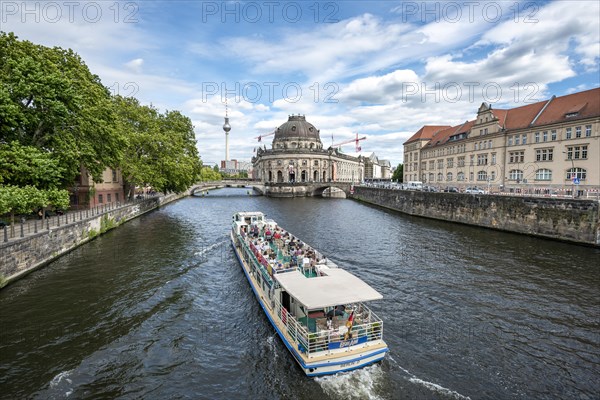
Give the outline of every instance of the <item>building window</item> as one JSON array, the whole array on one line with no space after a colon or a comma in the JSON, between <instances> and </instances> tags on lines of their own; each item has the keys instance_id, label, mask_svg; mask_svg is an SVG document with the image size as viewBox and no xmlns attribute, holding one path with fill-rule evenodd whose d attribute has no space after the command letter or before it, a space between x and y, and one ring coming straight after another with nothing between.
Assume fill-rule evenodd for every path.
<instances>
[{"instance_id":1,"label":"building window","mask_svg":"<svg viewBox=\"0 0 600 400\"><path fill-rule=\"evenodd\" d=\"M435 174L431 173L429 175L429 182L433 182L434 180L434 175Z\"/></svg>"},{"instance_id":2,"label":"building window","mask_svg":"<svg viewBox=\"0 0 600 400\"><path fill-rule=\"evenodd\" d=\"M557 139L557 132L556 130L552 130L551 133L551 140L554 141Z\"/></svg>"},{"instance_id":3,"label":"building window","mask_svg":"<svg viewBox=\"0 0 600 400\"><path fill-rule=\"evenodd\" d=\"M524 134L522 136L522 143L523 145L527 144L527 136L528 135Z\"/></svg>"},{"instance_id":4,"label":"building window","mask_svg":"<svg viewBox=\"0 0 600 400\"><path fill-rule=\"evenodd\" d=\"M435 169L435 160L434 162L433 160L429 162L429 169L431 170Z\"/></svg>"},{"instance_id":5,"label":"building window","mask_svg":"<svg viewBox=\"0 0 600 400\"><path fill-rule=\"evenodd\" d=\"M575 137L577 138L581 138L582 131L581 130L581 126L577 126L575 129Z\"/></svg>"},{"instance_id":6,"label":"building window","mask_svg":"<svg viewBox=\"0 0 600 400\"><path fill-rule=\"evenodd\" d=\"M478 150L478 143L474 143L474 150Z\"/></svg>"},{"instance_id":7,"label":"building window","mask_svg":"<svg viewBox=\"0 0 600 400\"><path fill-rule=\"evenodd\" d=\"M112 182L118 182L117 175L117 171L114 169L112 169Z\"/></svg>"},{"instance_id":8,"label":"building window","mask_svg":"<svg viewBox=\"0 0 600 400\"><path fill-rule=\"evenodd\" d=\"M474 174L475 173L471 172L469 174L469 180L472 181L474 180Z\"/></svg>"},{"instance_id":9,"label":"building window","mask_svg":"<svg viewBox=\"0 0 600 400\"><path fill-rule=\"evenodd\" d=\"M463 167L465 164L465 158L463 155L462 157L458 157L458 167Z\"/></svg>"},{"instance_id":10,"label":"building window","mask_svg":"<svg viewBox=\"0 0 600 400\"><path fill-rule=\"evenodd\" d=\"M516 170L511 170L509 174L509 180L521 181L523 178L523 172L522 170L514 169Z\"/></svg>"},{"instance_id":11,"label":"building window","mask_svg":"<svg viewBox=\"0 0 600 400\"><path fill-rule=\"evenodd\" d=\"M314 166L318 166L319 165L319 161L317 160L314 161Z\"/></svg>"},{"instance_id":12,"label":"building window","mask_svg":"<svg viewBox=\"0 0 600 400\"><path fill-rule=\"evenodd\" d=\"M470 157L470 165L473 166L474 164L475 157L476 156L472 155Z\"/></svg>"},{"instance_id":13,"label":"building window","mask_svg":"<svg viewBox=\"0 0 600 400\"><path fill-rule=\"evenodd\" d=\"M104 195L100 194L98 196L98 203L102 204L103 202L103 196Z\"/></svg>"},{"instance_id":14,"label":"building window","mask_svg":"<svg viewBox=\"0 0 600 400\"><path fill-rule=\"evenodd\" d=\"M488 143L488 148L490 148L491 150L492 146L492 140L489 140Z\"/></svg>"},{"instance_id":15,"label":"building window","mask_svg":"<svg viewBox=\"0 0 600 400\"><path fill-rule=\"evenodd\" d=\"M492 153L491 158L491 165L495 165L496 163L496 153Z\"/></svg>"},{"instance_id":16,"label":"building window","mask_svg":"<svg viewBox=\"0 0 600 400\"><path fill-rule=\"evenodd\" d=\"M277 160L277 165L280 166L282 165L282 161L281 160Z\"/></svg>"},{"instance_id":17,"label":"building window","mask_svg":"<svg viewBox=\"0 0 600 400\"><path fill-rule=\"evenodd\" d=\"M444 181L443 180L443 175L440 171L440 173L438 173L437 177L437 181L440 182Z\"/></svg>"},{"instance_id":18,"label":"building window","mask_svg":"<svg viewBox=\"0 0 600 400\"><path fill-rule=\"evenodd\" d=\"M520 135L515 135L514 138L514 143L515 145L519 145L520 143Z\"/></svg>"},{"instance_id":19,"label":"building window","mask_svg":"<svg viewBox=\"0 0 600 400\"><path fill-rule=\"evenodd\" d=\"M586 129L585 134L586 137L591 137L592 125L586 125Z\"/></svg>"},{"instance_id":20,"label":"building window","mask_svg":"<svg viewBox=\"0 0 600 400\"><path fill-rule=\"evenodd\" d=\"M479 171L477 176L477 180L480 181L487 181L487 172L485 171Z\"/></svg>"},{"instance_id":21,"label":"building window","mask_svg":"<svg viewBox=\"0 0 600 400\"><path fill-rule=\"evenodd\" d=\"M553 149L536 149L536 161L552 161L553 159Z\"/></svg>"},{"instance_id":22,"label":"building window","mask_svg":"<svg viewBox=\"0 0 600 400\"><path fill-rule=\"evenodd\" d=\"M512 146L513 144L513 140L512 136L509 136L508 139L508 146Z\"/></svg>"},{"instance_id":23,"label":"building window","mask_svg":"<svg viewBox=\"0 0 600 400\"><path fill-rule=\"evenodd\" d=\"M302 166L307 166L307 160L302 160Z\"/></svg>"},{"instance_id":24,"label":"building window","mask_svg":"<svg viewBox=\"0 0 600 400\"><path fill-rule=\"evenodd\" d=\"M572 180L573 178L577 178L581 180L585 180L586 178L586 170L582 168L577 167L575 168L571 168L567 170L566 179L567 180Z\"/></svg>"},{"instance_id":25,"label":"building window","mask_svg":"<svg viewBox=\"0 0 600 400\"><path fill-rule=\"evenodd\" d=\"M537 131L534 135L534 141L535 143L539 143L540 139L540 133L538 132Z\"/></svg>"},{"instance_id":26,"label":"building window","mask_svg":"<svg viewBox=\"0 0 600 400\"><path fill-rule=\"evenodd\" d=\"M542 137L543 135L543 142L547 142L548 140L548 132L546 131L544 131Z\"/></svg>"},{"instance_id":27,"label":"building window","mask_svg":"<svg viewBox=\"0 0 600 400\"><path fill-rule=\"evenodd\" d=\"M452 181L453 179L453 174L450 172L448 172L447 175L447 181Z\"/></svg>"},{"instance_id":28,"label":"building window","mask_svg":"<svg viewBox=\"0 0 600 400\"><path fill-rule=\"evenodd\" d=\"M572 128L568 127L570 128L566 128L566 139L571 139L572 137Z\"/></svg>"},{"instance_id":29,"label":"building window","mask_svg":"<svg viewBox=\"0 0 600 400\"><path fill-rule=\"evenodd\" d=\"M552 178L552 171L548 169L540 169L536 171L535 179L538 180L551 180Z\"/></svg>"},{"instance_id":30,"label":"building window","mask_svg":"<svg viewBox=\"0 0 600 400\"><path fill-rule=\"evenodd\" d=\"M509 163L523 163L524 161L524 151L517 151L515 152L510 152L509 155Z\"/></svg>"},{"instance_id":31,"label":"building window","mask_svg":"<svg viewBox=\"0 0 600 400\"><path fill-rule=\"evenodd\" d=\"M107 202L110 203L112 202L111 196L112 196L109 192L107 195Z\"/></svg>"},{"instance_id":32,"label":"building window","mask_svg":"<svg viewBox=\"0 0 600 400\"><path fill-rule=\"evenodd\" d=\"M448 168L452 168L453 167L453 163L454 159L452 158L448 158L447 161L447 166Z\"/></svg>"},{"instance_id":33,"label":"building window","mask_svg":"<svg viewBox=\"0 0 600 400\"><path fill-rule=\"evenodd\" d=\"M488 155L486 154L479 154L477 157L477 165L487 165L488 157Z\"/></svg>"},{"instance_id":34,"label":"building window","mask_svg":"<svg viewBox=\"0 0 600 400\"><path fill-rule=\"evenodd\" d=\"M457 175L457 181L464 181L465 177L464 178L464 174L463 172L459 172Z\"/></svg>"},{"instance_id":35,"label":"building window","mask_svg":"<svg viewBox=\"0 0 600 400\"><path fill-rule=\"evenodd\" d=\"M567 147L567 159L587 159L587 150L588 146L586 145L582 145L584 146L573 146Z\"/></svg>"},{"instance_id":36,"label":"building window","mask_svg":"<svg viewBox=\"0 0 600 400\"><path fill-rule=\"evenodd\" d=\"M438 160L438 169L441 169L439 170L443 169L443 160Z\"/></svg>"},{"instance_id":37,"label":"building window","mask_svg":"<svg viewBox=\"0 0 600 400\"><path fill-rule=\"evenodd\" d=\"M115 193L115 201L117 202L121 201L119 199L119 193L117 193L119 192Z\"/></svg>"}]
</instances>

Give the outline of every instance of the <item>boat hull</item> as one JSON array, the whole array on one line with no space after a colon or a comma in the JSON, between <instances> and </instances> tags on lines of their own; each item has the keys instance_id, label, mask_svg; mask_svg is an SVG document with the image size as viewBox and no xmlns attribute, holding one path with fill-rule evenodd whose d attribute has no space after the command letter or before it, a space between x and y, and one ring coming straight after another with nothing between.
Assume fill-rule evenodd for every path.
<instances>
[{"instance_id":1,"label":"boat hull","mask_svg":"<svg viewBox=\"0 0 600 400\"><path fill-rule=\"evenodd\" d=\"M318 376L329 375L362 368L380 361L385 357L385 354L388 350L387 346L372 346L373 349L363 349L351 352L344 356L328 357L318 357L314 360L307 359L286 336L277 325L274 319L275 317L271 311L265 300L264 294L261 289L257 286L251 276L248 268L235 245L235 240L231 234L231 241L233 249L254 294L269 321L288 350L292 355L301 369L304 371L307 376Z\"/></svg>"}]
</instances>

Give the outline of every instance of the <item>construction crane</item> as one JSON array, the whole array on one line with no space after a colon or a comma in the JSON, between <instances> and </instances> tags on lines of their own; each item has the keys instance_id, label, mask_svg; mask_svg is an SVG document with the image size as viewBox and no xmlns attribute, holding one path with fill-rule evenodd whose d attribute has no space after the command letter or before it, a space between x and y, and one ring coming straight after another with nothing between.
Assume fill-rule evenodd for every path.
<instances>
[{"instance_id":1,"label":"construction crane","mask_svg":"<svg viewBox=\"0 0 600 400\"><path fill-rule=\"evenodd\" d=\"M275 130L271 132L266 134L255 137L254 139L257 139L259 143L260 142L262 141L262 138L270 136L275 134L276 132L276 130Z\"/></svg>"},{"instance_id":2,"label":"construction crane","mask_svg":"<svg viewBox=\"0 0 600 400\"><path fill-rule=\"evenodd\" d=\"M356 152L360 152L361 151L361 147L359 146L359 142L367 139L366 136L360 138L358 137L358 133L356 133L356 138L345 141L335 144L334 144L330 147L335 148L339 147L342 145L354 142L355 144L355 148Z\"/></svg>"}]
</instances>

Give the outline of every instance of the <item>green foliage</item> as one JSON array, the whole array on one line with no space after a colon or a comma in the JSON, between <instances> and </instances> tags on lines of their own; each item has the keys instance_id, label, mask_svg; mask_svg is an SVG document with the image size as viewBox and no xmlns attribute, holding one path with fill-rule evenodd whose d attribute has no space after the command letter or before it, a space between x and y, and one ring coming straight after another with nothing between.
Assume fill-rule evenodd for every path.
<instances>
[{"instance_id":1,"label":"green foliage","mask_svg":"<svg viewBox=\"0 0 600 400\"><path fill-rule=\"evenodd\" d=\"M117 225L114 219L109 217L108 215L105 215L101 217L101 222L100 233L103 233L117 226Z\"/></svg>"},{"instance_id":2,"label":"green foliage","mask_svg":"<svg viewBox=\"0 0 600 400\"><path fill-rule=\"evenodd\" d=\"M203 182L217 181L222 180L222 175L217 171L219 170L215 171L212 167L205 166L201 168L200 179Z\"/></svg>"},{"instance_id":3,"label":"green foliage","mask_svg":"<svg viewBox=\"0 0 600 400\"><path fill-rule=\"evenodd\" d=\"M395 170L392 176L392 181L401 182L403 182L403 165L401 162Z\"/></svg>"},{"instance_id":4,"label":"green foliage","mask_svg":"<svg viewBox=\"0 0 600 400\"><path fill-rule=\"evenodd\" d=\"M61 187L71 184L82 164L98 182L105 167L118 165L125 140L115 128L115 115L110 93L101 83L99 77L92 74L78 55L72 51L56 47L50 48L19 40L14 34L0 33L0 135L7 142L17 141L24 146L29 146L51 153L61 168Z\"/></svg>"},{"instance_id":5,"label":"green foliage","mask_svg":"<svg viewBox=\"0 0 600 400\"><path fill-rule=\"evenodd\" d=\"M155 190L165 192L181 192L185 190L199 179L201 168L201 162L197 151L193 127L190 119L177 111L171 111L161 114L153 107L140 105L137 99L116 96L114 100L116 105L119 129L127 139L127 144L122 164L123 176L133 185L146 186L152 186Z\"/></svg>"}]
</instances>

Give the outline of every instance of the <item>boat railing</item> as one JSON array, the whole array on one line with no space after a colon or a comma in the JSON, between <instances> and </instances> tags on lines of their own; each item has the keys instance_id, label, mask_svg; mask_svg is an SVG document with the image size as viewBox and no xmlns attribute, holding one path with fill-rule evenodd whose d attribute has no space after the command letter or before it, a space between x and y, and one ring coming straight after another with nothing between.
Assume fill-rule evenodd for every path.
<instances>
[{"instance_id":1,"label":"boat railing","mask_svg":"<svg viewBox=\"0 0 600 400\"><path fill-rule=\"evenodd\" d=\"M383 331L383 321L365 305L361 303L357 304L358 312L353 323L350 327L350 334L346 325L346 320L342 319L336 329L324 329L317 327L316 331L312 332L295 317L273 296L273 292L269 292L269 301L274 313L279 321L285 327L285 331L299 351L310 354L342 348L382 339ZM248 255L248 259L262 275L264 280L272 286L272 270L270 271L255 258L247 242L240 237L239 240L244 250Z\"/></svg>"}]
</instances>

